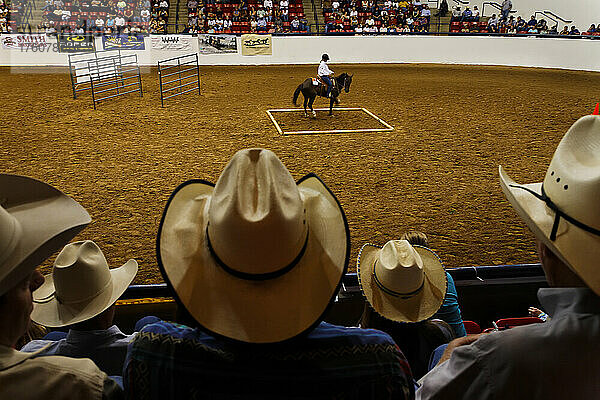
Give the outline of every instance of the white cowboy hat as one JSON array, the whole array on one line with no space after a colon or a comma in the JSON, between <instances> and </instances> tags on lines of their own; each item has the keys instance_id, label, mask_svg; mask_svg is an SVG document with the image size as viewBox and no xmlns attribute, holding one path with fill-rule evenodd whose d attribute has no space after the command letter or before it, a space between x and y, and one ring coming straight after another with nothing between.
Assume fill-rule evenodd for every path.
<instances>
[{"instance_id":1,"label":"white cowboy hat","mask_svg":"<svg viewBox=\"0 0 600 400\"><path fill-rule=\"evenodd\" d=\"M600 255L600 116L593 115L580 118L568 131L559 144L546 173L543 183L517 184L499 166L500 183L505 196L536 237L573 270L596 294L600 295L600 271L597 266Z\"/></svg>"},{"instance_id":2,"label":"white cowboy hat","mask_svg":"<svg viewBox=\"0 0 600 400\"><path fill-rule=\"evenodd\" d=\"M74 200L46 183L28 177L6 174L0 174L0 295L5 293L29 274L40 264L66 243L79 233L91 220L90 216L82 206Z\"/></svg>"},{"instance_id":3,"label":"white cowboy hat","mask_svg":"<svg viewBox=\"0 0 600 400\"><path fill-rule=\"evenodd\" d=\"M136 275L138 268L137 262L131 259L119 268L110 269L102 251L93 241L86 240L68 244L57 257L51 274L46 276L44 284L33 293L34 308L30 318L35 322L48 327L60 327L74 324L88 320L98 315L114 304L125 291Z\"/></svg>"},{"instance_id":4,"label":"white cowboy hat","mask_svg":"<svg viewBox=\"0 0 600 400\"><path fill-rule=\"evenodd\" d=\"M202 327L213 334L248 343L270 343L283 341L304 333L318 324L338 291L347 266L350 247L348 226L343 210L333 194L317 176L310 174L295 183L290 173L272 151L261 149L246 149L236 153L225 168L216 185L200 180L186 181L173 192L165 208L157 236L157 260L164 278L174 290L177 299Z\"/></svg>"},{"instance_id":5,"label":"white cowboy hat","mask_svg":"<svg viewBox=\"0 0 600 400\"><path fill-rule=\"evenodd\" d=\"M386 243L383 247L371 244L365 244L359 252L357 268L360 286L366 298L376 312L388 319L400 322L418 322L429 318L435 314L441 306L446 295L447 283L445 270L438 256L428 248L416 245L412 246L407 240L393 240Z\"/></svg>"}]
</instances>

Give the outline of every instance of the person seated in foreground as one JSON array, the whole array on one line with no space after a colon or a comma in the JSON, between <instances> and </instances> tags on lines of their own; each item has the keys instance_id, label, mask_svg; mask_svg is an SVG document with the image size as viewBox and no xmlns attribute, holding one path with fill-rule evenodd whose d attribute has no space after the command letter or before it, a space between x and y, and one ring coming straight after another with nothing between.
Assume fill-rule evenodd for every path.
<instances>
[{"instance_id":1,"label":"person seated in foreground","mask_svg":"<svg viewBox=\"0 0 600 400\"><path fill-rule=\"evenodd\" d=\"M165 208L158 232L157 245L157 260L164 278L178 302L194 320L194 327L162 321L145 326L129 346L124 372L125 387L131 399L235 398L254 399L274 398L318 399L410 399L414 397L414 387L408 363L390 336L380 331L336 326L321 321L340 288L342 278L347 269L350 246L348 225L342 208L335 196L316 175L309 174L296 183L289 172L273 152L262 149L246 149L236 153L227 165L215 185L201 180L190 180L180 185L173 193Z\"/></svg>"},{"instance_id":2,"label":"person seated in foreground","mask_svg":"<svg viewBox=\"0 0 600 400\"><path fill-rule=\"evenodd\" d=\"M458 296L453 278L444 268L447 284L447 288L443 303L433 317L444 321L451 326L452 329L456 338L466 336L466 331L464 325L458 300ZM400 240L407 240L410 244L424 247L430 250L431 248L427 235L421 231L411 230L401 235Z\"/></svg>"},{"instance_id":3,"label":"person seated in foreground","mask_svg":"<svg viewBox=\"0 0 600 400\"><path fill-rule=\"evenodd\" d=\"M137 273L138 265L136 261L131 259L119 268L110 269L103 252L93 241L87 240L67 244L56 258L52 274L44 277L46 282L34 292L32 320L44 326L52 328L70 326L66 338L57 341L43 340L34 340L24 346L20 351L35 352L41 349L40 355L60 355L78 358L91 358L101 370L112 376L121 376L128 345L134 335L125 335L113 322L117 300L125 291Z\"/></svg>"},{"instance_id":4,"label":"person seated in foreground","mask_svg":"<svg viewBox=\"0 0 600 400\"><path fill-rule=\"evenodd\" d=\"M51 186L37 180L16 175L0 174L0 191L2 198L0 205L0 398L25 400L42 398L71 400L110 399L123 399L123 393L119 386L103 372L90 359L76 359L58 356L40 356L35 353L25 353L13 349L16 343L28 330L32 305L32 292L43 284L44 278L35 268L71 239L91 222L89 215L77 202Z\"/></svg>"},{"instance_id":5,"label":"person seated in foreground","mask_svg":"<svg viewBox=\"0 0 600 400\"><path fill-rule=\"evenodd\" d=\"M582 117L571 127L558 146L547 171L543 182L523 185L516 183L499 167L500 183L505 196L536 237L539 256L550 288L539 289L538 297L542 306L551 317L549 322L524 326L480 336L475 335L455 340L449 344L440 361L423 379L417 394L418 399L589 399L596 398L600 392L600 293L600 211L598 197L600 188L600 115Z\"/></svg>"},{"instance_id":6,"label":"person seated in foreground","mask_svg":"<svg viewBox=\"0 0 600 400\"><path fill-rule=\"evenodd\" d=\"M451 327L441 320L429 320L442 305L446 289L446 278L443 266L437 255L428 249L419 245L412 246L407 240L391 240L382 247L366 244L361 248L358 259L357 268L361 290L367 300L361 321L361 327L379 329L391 335L408 359L414 377L418 379L426 373L431 353L440 345L450 342L454 337Z\"/></svg>"}]
</instances>

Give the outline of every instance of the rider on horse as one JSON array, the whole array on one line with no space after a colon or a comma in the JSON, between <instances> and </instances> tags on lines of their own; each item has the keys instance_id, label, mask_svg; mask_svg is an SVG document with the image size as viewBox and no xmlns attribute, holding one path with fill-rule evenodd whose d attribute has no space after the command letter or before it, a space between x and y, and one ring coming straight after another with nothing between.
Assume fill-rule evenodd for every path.
<instances>
[{"instance_id":1,"label":"rider on horse","mask_svg":"<svg viewBox=\"0 0 600 400\"><path fill-rule=\"evenodd\" d=\"M331 92L333 85L330 77L333 77L334 72L330 70L326 62L330 60L328 54L323 54L318 69L318 75L322 81L326 83L327 87L327 93L326 95L329 99L331 96Z\"/></svg>"}]
</instances>

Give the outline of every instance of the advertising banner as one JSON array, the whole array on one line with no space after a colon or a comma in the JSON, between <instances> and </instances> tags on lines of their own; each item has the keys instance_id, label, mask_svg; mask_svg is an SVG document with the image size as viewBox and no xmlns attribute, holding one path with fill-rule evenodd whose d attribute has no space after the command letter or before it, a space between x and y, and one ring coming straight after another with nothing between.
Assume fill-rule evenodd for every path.
<instances>
[{"instance_id":1,"label":"advertising banner","mask_svg":"<svg viewBox=\"0 0 600 400\"><path fill-rule=\"evenodd\" d=\"M237 46L237 37L233 35L222 35L200 34L198 37L199 54L213 54L234 53L238 53Z\"/></svg>"},{"instance_id":2,"label":"advertising banner","mask_svg":"<svg viewBox=\"0 0 600 400\"><path fill-rule=\"evenodd\" d=\"M125 50L145 50L144 37L140 35L139 36L125 35L113 35L109 36L102 36L103 46L104 50L114 50L118 49Z\"/></svg>"},{"instance_id":3,"label":"advertising banner","mask_svg":"<svg viewBox=\"0 0 600 400\"><path fill-rule=\"evenodd\" d=\"M1 36L0 39L3 49L20 50L24 51L31 47L45 47L49 44L47 36L44 34L20 34L16 35L11 35Z\"/></svg>"},{"instance_id":4,"label":"advertising banner","mask_svg":"<svg viewBox=\"0 0 600 400\"><path fill-rule=\"evenodd\" d=\"M93 35L61 34L60 33L58 37L59 53L70 53L91 52L95 52L95 43Z\"/></svg>"},{"instance_id":5,"label":"advertising banner","mask_svg":"<svg viewBox=\"0 0 600 400\"><path fill-rule=\"evenodd\" d=\"M272 55L272 35L243 34L241 37L242 56L268 55Z\"/></svg>"},{"instance_id":6,"label":"advertising banner","mask_svg":"<svg viewBox=\"0 0 600 400\"><path fill-rule=\"evenodd\" d=\"M188 36L170 35L161 35L159 36L151 36L151 46L152 50L177 51L190 51L193 49L191 44L192 38Z\"/></svg>"}]
</instances>

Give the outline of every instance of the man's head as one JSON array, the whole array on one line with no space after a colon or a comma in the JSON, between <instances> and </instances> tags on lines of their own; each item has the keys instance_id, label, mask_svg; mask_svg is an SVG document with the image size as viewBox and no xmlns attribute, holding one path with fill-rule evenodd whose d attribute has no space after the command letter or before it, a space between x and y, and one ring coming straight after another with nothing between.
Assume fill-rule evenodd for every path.
<instances>
[{"instance_id":1,"label":"man's head","mask_svg":"<svg viewBox=\"0 0 600 400\"><path fill-rule=\"evenodd\" d=\"M322 57L322 61L326 61L325 62L329 61L329 57L328 54L323 54Z\"/></svg>"},{"instance_id":2,"label":"man's head","mask_svg":"<svg viewBox=\"0 0 600 400\"><path fill-rule=\"evenodd\" d=\"M543 182L523 185L515 183L504 171L502 167L499 168L501 187L508 200L540 242L540 255L550 284L561 285L576 284L578 280L570 279L569 275L575 274L589 287L600 295L600 272L598 265L600 254L600 176L600 115L582 117L571 127L559 144L550 164ZM559 272L561 268L570 270Z\"/></svg>"},{"instance_id":3,"label":"man's head","mask_svg":"<svg viewBox=\"0 0 600 400\"><path fill-rule=\"evenodd\" d=\"M349 251L349 230L343 210L334 195L317 176L309 174L296 183L277 155L266 149L246 149L236 153L227 165L215 185L201 180L191 180L180 185L171 196L163 214L157 238L157 253L158 263L165 280L175 291L177 300L204 329L214 334L235 340L252 343L272 343L289 339L309 330L319 322L338 290L347 267Z\"/></svg>"},{"instance_id":4,"label":"man's head","mask_svg":"<svg viewBox=\"0 0 600 400\"><path fill-rule=\"evenodd\" d=\"M11 341L23 335L27 328L32 305L31 292L41 285L43 280L36 268L55 251L71 239L91 221L89 215L77 202L51 186L37 180L17 175L0 174L0 239L0 291L1 301L0 336L4 345L12 345Z\"/></svg>"}]
</instances>

